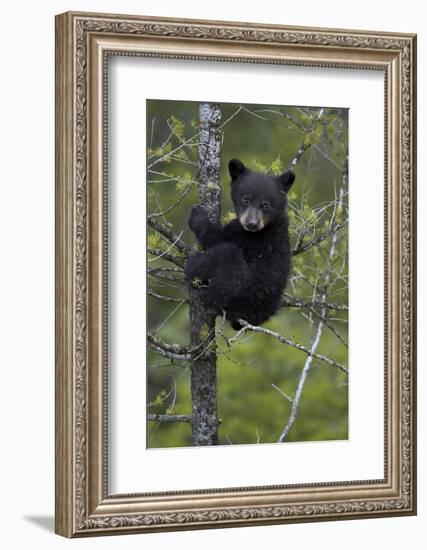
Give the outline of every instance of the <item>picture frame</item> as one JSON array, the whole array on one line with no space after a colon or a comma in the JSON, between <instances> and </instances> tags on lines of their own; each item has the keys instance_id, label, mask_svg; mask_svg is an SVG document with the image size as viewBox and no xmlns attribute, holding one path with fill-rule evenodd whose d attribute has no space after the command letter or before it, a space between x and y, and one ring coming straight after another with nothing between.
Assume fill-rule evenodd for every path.
<instances>
[{"instance_id":1,"label":"picture frame","mask_svg":"<svg viewBox=\"0 0 427 550\"><path fill-rule=\"evenodd\" d=\"M416 514L416 78L416 35L410 34L310 28L246 23L170 19L153 17L67 12L56 17L56 411L55 415L56 447L55 532L66 537L73 537L317 521L409 515ZM153 59L189 59L209 64L218 61L250 64L251 70L263 64L324 68L377 71L384 73L384 171L385 291L384 308L385 336L384 392L384 478L373 479L239 487L138 493L110 494L108 490L108 411L107 265L108 261L106 203L108 168L108 85L107 62L109 56L135 56Z\"/></svg>"}]
</instances>

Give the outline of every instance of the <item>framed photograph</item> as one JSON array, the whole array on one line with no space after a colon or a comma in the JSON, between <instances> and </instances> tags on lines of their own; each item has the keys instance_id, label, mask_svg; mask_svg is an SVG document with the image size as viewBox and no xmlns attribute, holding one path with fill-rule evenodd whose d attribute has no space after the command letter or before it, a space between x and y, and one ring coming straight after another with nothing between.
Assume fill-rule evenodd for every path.
<instances>
[{"instance_id":1,"label":"framed photograph","mask_svg":"<svg viewBox=\"0 0 427 550\"><path fill-rule=\"evenodd\" d=\"M56 17L56 533L68 537L406 515L416 514L415 331L416 36L409 34L325 29L69 12Z\"/></svg>"}]
</instances>

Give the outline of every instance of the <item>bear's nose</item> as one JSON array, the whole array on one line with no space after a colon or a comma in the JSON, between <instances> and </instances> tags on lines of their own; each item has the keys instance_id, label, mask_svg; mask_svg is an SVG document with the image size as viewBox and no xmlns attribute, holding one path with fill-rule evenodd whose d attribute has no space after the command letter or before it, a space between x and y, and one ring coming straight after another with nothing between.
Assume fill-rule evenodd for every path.
<instances>
[{"instance_id":1,"label":"bear's nose","mask_svg":"<svg viewBox=\"0 0 427 550\"><path fill-rule=\"evenodd\" d=\"M250 222L246 224L247 229L251 231L256 231L258 228L258 224L255 222Z\"/></svg>"}]
</instances>

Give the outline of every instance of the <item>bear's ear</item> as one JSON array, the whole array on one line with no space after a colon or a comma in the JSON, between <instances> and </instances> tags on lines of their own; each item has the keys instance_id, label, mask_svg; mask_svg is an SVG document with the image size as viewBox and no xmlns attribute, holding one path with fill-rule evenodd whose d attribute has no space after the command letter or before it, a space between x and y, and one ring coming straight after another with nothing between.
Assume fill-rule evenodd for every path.
<instances>
[{"instance_id":1,"label":"bear's ear","mask_svg":"<svg viewBox=\"0 0 427 550\"><path fill-rule=\"evenodd\" d=\"M244 165L240 160L236 159L232 159L229 163L229 172L232 179L233 180L237 179L240 175L246 171L246 167Z\"/></svg>"},{"instance_id":2,"label":"bear's ear","mask_svg":"<svg viewBox=\"0 0 427 550\"><path fill-rule=\"evenodd\" d=\"M288 192L295 180L295 173L290 170L286 172L277 177L277 180L280 185L282 189L285 193L289 193Z\"/></svg>"}]
</instances>

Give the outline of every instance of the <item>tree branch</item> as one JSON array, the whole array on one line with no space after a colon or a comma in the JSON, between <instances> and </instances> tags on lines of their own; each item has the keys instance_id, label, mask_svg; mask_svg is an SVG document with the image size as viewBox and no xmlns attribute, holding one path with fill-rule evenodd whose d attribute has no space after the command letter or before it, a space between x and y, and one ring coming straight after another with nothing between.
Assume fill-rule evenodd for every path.
<instances>
[{"instance_id":1,"label":"tree branch","mask_svg":"<svg viewBox=\"0 0 427 550\"><path fill-rule=\"evenodd\" d=\"M325 313L324 315L323 315L315 310L314 308L310 308L310 310L318 319L322 320L324 324L340 341L344 346L348 348L348 344L347 342L337 329L330 323L328 318L327 318L326 314L326 310L324 307L321 312Z\"/></svg>"},{"instance_id":2,"label":"tree branch","mask_svg":"<svg viewBox=\"0 0 427 550\"><path fill-rule=\"evenodd\" d=\"M304 141L303 141L299 149L294 157L290 163L288 167L288 171L294 169L302 157L305 152L310 148L310 144L308 144Z\"/></svg>"},{"instance_id":3,"label":"tree branch","mask_svg":"<svg viewBox=\"0 0 427 550\"><path fill-rule=\"evenodd\" d=\"M160 279L161 281L165 281L172 282L181 286L185 285L185 282L183 276L175 276L167 272L156 270L150 270L149 274L151 277L155 277L156 279ZM172 287L174 286L172 285L168 285ZM179 275L181 274L176 274Z\"/></svg>"},{"instance_id":4,"label":"tree branch","mask_svg":"<svg viewBox=\"0 0 427 550\"><path fill-rule=\"evenodd\" d=\"M166 423L173 422L184 422L191 423L193 418L189 415L180 415L158 414L148 414L147 416L147 420L150 421L154 421Z\"/></svg>"},{"instance_id":5,"label":"tree branch","mask_svg":"<svg viewBox=\"0 0 427 550\"><path fill-rule=\"evenodd\" d=\"M307 141L303 139L303 141L299 149L294 157L288 166L288 170L295 168L295 167L301 159L304 153L309 149L311 145ZM252 111L246 107L241 105L240 108L249 114L255 117L268 122L272 122L272 119L268 117L262 116L257 113L262 112L275 112L268 110L262 110ZM300 130L302 130L304 134L308 134L311 130L300 126ZM275 123L280 124L276 119Z\"/></svg>"},{"instance_id":6,"label":"tree branch","mask_svg":"<svg viewBox=\"0 0 427 550\"><path fill-rule=\"evenodd\" d=\"M176 234L171 228L161 223L154 218L149 215L147 223L150 227L156 231L165 238L179 250L182 254L186 256L190 252L191 248L182 240L181 236Z\"/></svg>"},{"instance_id":7,"label":"tree branch","mask_svg":"<svg viewBox=\"0 0 427 550\"><path fill-rule=\"evenodd\" d=\"M156 293L150 289L148 289L147 294L148 292L148 295L164 301L170 302L183 303L188 302L188 300L184 298L178 298L166 296Z\"/></svg>"},{"instance_id":8,"label":"tree branch","mask_svg":"<svg viewBox=\"0 0 427 550\"><path fill-rule=\"evenodd\" d=\"M191 190L192 184L190 181L187 186L184 191L183 191L175 202L170 206L162 211L152 213L148 218L148 220L153 220L158 217L164 216L169 213L177 207L182 201L189 192Z\"/></svg>"},{"instance_id":9,"label":"tree branch","mask_svg":"<svg viewBox=\"0 0 427 550\"><path fill-rule=\"evenodd\" d=\"M179 346L175 344L169 344L152 335L151 333L147 333L147 338L149 347L154 351L165 357L172 359L178 360L187 361L191 360L191 349L187 346Z\"/></svg>"},{"instance_id":10,"label":"tree branch","mask_svg":"<svg viewBox=\"0 0 427 550\"><path fill-rule=\"evenodd\" d=\"M287 295L283 297L281 307L292 307L311 308L320 307L338 311L348 311L348 306L343 304L328 303L324 303L320 301L313 301L309 302Z\"/></svg>"},{"instance_id":11,"label":"tree branch","mask_svg":"<svg viewBox=\"0 0 427 550\"><path fill-rule=\"evenodd\" d=\"M195 134L186 140L182 142L175 148L169 152L162 156L158 158L149 165L148 164L147 170L149 170L155 165L161 162L170 157L181 149L189 144L196 138L198 134Z\"/></svg>"},{"instance_id":12,"label":"tree branch","mask_svg":"<svg viewBox=\"0 0 427 550\"><path fill-rule=\"evenodd\" d=\"M184 258L182 258L178 256L172 254L167 251L164 251L158 248L152 248L148 247L147 252L158 259L163 258L171 262L180 267L184 267L185 262Z\"/></svg>"},{"instance_id":13,"label":"tree branch","mask_svg":"<svg viewBox=\"0 0 427 550\"><path fill-rule=\"evenodd\" d=\"M278 440L278 442L284 442L292 426L296 419L298 407L304 385L307 375L312 363L313 357L317 357L315 351L317 349L321 336L324 323L323 320L320 320L317 329L315 338L311 346L310 352L307 358L302 371L294 398L292 402L291 413L289 419Z\"/></svg>"},{"instance_id":14,"label":"tree branch","mask_svg":"<svg viewBox=\"0 0 427 550\"><path fill-rule=\"evenodd\" d=\"M307 358L302 371L294 398L292 402L291 413L286 425L279 437L278 442L284 442L296 419L298 408L306 378L312 364L313 357L316 357L316 351L320 341L323 329L326 323L327 310L323 307L321 313L315 336L312 343L309 356ZM328 258L321 301L326 303L328 287L331 276L331 270L338 236L335 231L332 239L330 249L328 254ZM339 208L342 204L344 185L345 180L344 177L341 186L338 204ZM343 367L343 370L349 371Z\"/></svg>"},{"instance_id":15,"label":"tree branch","mask_svg":"<svg viewBox=\"0 0 427 550\"><path fill-rule=\"evenodd\" d=\"M288 345L305 353L308 355L320 360L345 372L348 373L348 369L338 362L320 354L314 353L309 349L289 339L278 333L264 327L251 325L244 320L239 320L239 323L244 327L238 331L235 336L227 342L232 343L235 341L245 332L249 331L261 333L269 335L275 338L284 344Z\"/></svg>"},{"instance_id":16,"label":"tree branch","mask_svg":"<svg viewBox=\"0 0 427 550\"><path fill-rule=\"evenodd\" d=\"M297 248L292 251L292 255L295 256L307 251L313 247L318 245L332 235L336 234L340 229L347 225L348 219L334 226L319 236L304 244L299 245Z\"/></svg>"}]
</instances>

